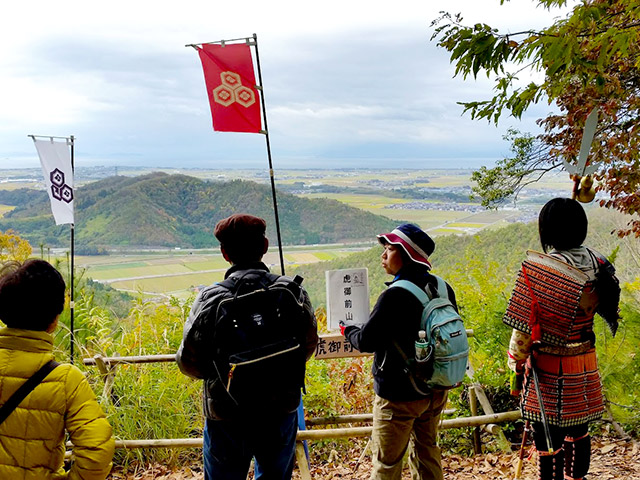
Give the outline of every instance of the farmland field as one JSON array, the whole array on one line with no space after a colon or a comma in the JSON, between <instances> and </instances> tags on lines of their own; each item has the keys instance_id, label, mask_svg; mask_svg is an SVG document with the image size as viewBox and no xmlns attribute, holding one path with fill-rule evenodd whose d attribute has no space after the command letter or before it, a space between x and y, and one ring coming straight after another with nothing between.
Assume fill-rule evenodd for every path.
<instances>
[{"instance_id":1,"label":"farmland field","mask_svg":"<svg viewBox=\"0 0 640 480\"><path fill-rule=\"evenodd\" d=\"M311 193L298 195L307 198L329 198L372 213L385 216L399 222L409 222L416 223L433 235L474 233L485 228L491 228L517 216L518 212L513 210L486 211L473 204L452 204L405 198L394 196L392 189L385 189L390 185L409 185L442 188L459 188L469 185L470 171L444 170L425 171L413 170L399 170L371 171L365 170L325 171L286 170L279 172L277 183L281 184L328 185L346 188L385 184L380 194L351 193L347 191L338 193ZM194 294L198 287L221 280L228 265L216 249L202 250L169 250L162 252L116 252L106 256L88 257L77 257L76 264L86 270L86 275L94 280L109 284L115 288L148 295L171 296L185 298ZM376 232L372 232L372 243L363 245L328 245L285 247L284 255L285 267L331 260L344 256L373 244ZM269 179L258 171L249 172L237 171L223 173L214 171L188 171L190 175L215 181L243 178L265 183ZM279 257L276 249L271 249L265 257L265 261L275 272L279 271Z\"/></svg>"},{"instance_id":2,"label":"farmland field","mask_svg":"<svg viewBox=\"0 0 640 480\"><path fill-rule=\"evenodd\" d=\"M407 221L419 224L422 228L429 229L450 221L454 221L469 215L469 213L464 211L446 210L422 210L418 209L402 208L401 205L410 203L413 200L404 198L396 198L378 195L328 193L326 194L313 194L305 195L305 198L330 198L378 215L382 215L397 221ZM396 208L389 208L393 205Z\"/></svg>"},{"instance_id":3,"label":"farmland field","mask_svg":"<svg viewBox=\"0 0 640 480\"><path fill-rule=\"evenodd\" d=\"M361 185L373 182L387 181L400 183L409 182L421 187L432 187L437 188L461 186L469 185L471 170L441 169L420 170L406 169L370 169L362 168L347 170L281 170L276 172L276 183L290 184L301 180L307 183L320 183L339 186L350 187Z\"/></svg>"},{"instance_id":4,"label":"farmland field","mask_svg":"<svg viewBox=\"0 0 640 480\"><path fill-rule=\"evenodd\" d=\"M103 256L77 256L75 262L77 267L84 270L85 275L96 281L108 284L117 289L152 296L174 296L180 298L188 298L199 286L207 285L223 279L224 273L229 265L216 250L198 251L182 251L153 252L129 254L119 253ZM284 254L285 268L296 265L336 259L370 246L370 243L360 245L320 245L313 247L285 247ZM279 255L276 249L270 249L263 260L274 271L279 272Z\"/></svg>"},{"instance_id":5,"label":"farmland field","mask_svg":"<svg viewBox=\"0 0 640 480\"><path fill-rule=\"evenodd\" d=\"M11 211L15 208L14 206L0 205L0 217L4 216L7 213Z\"/></svg>"},{"instance_id":6,"label":"farmland field","mask_svg":"<svg viewBox=\"0 0 640 480\"><path fill-rule=\"evenodd\" d=\"M476 232L484 228L516 216L518 212L511 210L503 210L491 211L483 210L471 212L464 209L464 205L459 209L445 209L439 204L435 202L423 201L416 202L415 200L378 195L329 193L304 195L308 198L330 198L367 211L390 218L399 222L405 221L415 223L432 234L463 233ZM415 208L422 204L425 208ZM434 208L428 208L431 203ZM407 208L402 207L407 204Z\"/></svg>"},{"instance_id":7,"label":"farmland field","mask_svg":"<svg viewBox=\"0 0 640 480\"><path fill-rule=\"evenodd\" d=\"M528 202L523 208L488 211L472 203L457 203L446 200L446 195L469 195L471 170L433 170L369 169L364 168L344 170L275 170L276 187L288 186L297 195L304 198L329 198L372 213L384 216L398 222L413 222L434 236L448 234L472 234L481 230L504 225L508 222L530 220L538 209L541 196L549 196L551 192L568 191L571 184L565 175L554 175L535 185L536 190L521 196ZM220 280L228 266L217 249L197 250L175 250L160 251L111 251L108 256L76 256L76 265L85 271L85 275L99 282L107 283L116 288L153 295L190 296L198 286ZM267 170L145 169L118 167L117 171L101 172L107 176L114 174L132 176L161 171L170 174L184 174L214 182L242 179L265 184L270 182ZM324 261L342 257L373 244L376 232L371 232L372 242L365 245L327 245L286 247L284 253L285 267ZM39 168L27 171L15 171L0 184L0 189L11 189L23 187L42 188ZM419 189L432 189L442 196L442 201L420 200L396 193L396 190ZM265 262L279 271L279 255L273 248L265 257ZM78 179L78 185L87 184L101 177L89 170L86 177ZM0 216L14 208L0 205Z\"/></svg>"}]
</instances>

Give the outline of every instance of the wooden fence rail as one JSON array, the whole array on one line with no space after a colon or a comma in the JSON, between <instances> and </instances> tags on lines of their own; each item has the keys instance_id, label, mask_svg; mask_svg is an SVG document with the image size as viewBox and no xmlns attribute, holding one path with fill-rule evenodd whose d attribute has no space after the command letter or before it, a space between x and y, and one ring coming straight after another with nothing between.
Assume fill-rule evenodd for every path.
<instances>
[{"instance_id":1,"label":"wooden fence rail","mask_svg":"<svg viewBox=\"0 0 640 480\"><path fill-rule=\"evenodd\" d=\"M307 426L324 425L348 423L356 423L373 422L373 414L350 414L348 415L341 415L321 417L312 417L306 420L305 422ZM447 409L442 412L443 415L450 415L455 413L455 409Z\"/></svg>"},{"instance_id":2,"label":"wooden fence rail","mask_svg":"<svg viewBox=\"0 0 640 480\"><path fill-rule=\"evenodd\" d=\"M359 427L324 429L298 431L296 438L297 442L308 441L316 441L340 438L370 437L372 430L372 426L366 427ZM500 423L512 421L522 418L520 411L511 411L489 415L484 415L473 417L463 417L452 419L440 420L439 429L474 427L492 423ZM181 448L202 447L202 438L185 438L181 439L156 439L134 440L116 440L116 448L128 449L147 448ZM73 447L72 442L67 442L67 447Z\"/></svg>"},{"instance_id":3,"label":"wooden fence rail","mask_svg":"<svg viewBox=\"0 0 640 480\"><path fill-rule=\"evenodd\" d=\"M469 399L472 416L440 420L439 429L460 428L474 428L474 451L480 453L480 442L479 429L482 428L486 431L497 436L503 448L507 442L498 423L514 421L522 417L520 411L494 413L489 401L479 383L473 383L469 388ZM164 363L175 362L175 354L161 354L156 355L120 356L105 357L101 355L83 359L85 365L97 367L103 377L104 383L102 401L113 401L112 391L118 364ZM298 431L296 439L296 456L302 480L311 480L309 468L302 442L342 438L371 437L372 426L362 426L360 427L328 428ZM347 340L340 334L321 335L316 350L315 358L321 360L372 355L355 350ZM202 446L202 438L116 440L116 448L128 449L147 448L197 448ZM372 422L373 414L352 414L307 419L305 423L309 426L346 424ZM469 368L467 374L473 381L473 369ZM485 415L478 415L478 403L482 408ZM444 414L454 414L455 410L445 410ZM473 337L473 330L466 330L469 337Z\"/></svg>"}]
</instances>

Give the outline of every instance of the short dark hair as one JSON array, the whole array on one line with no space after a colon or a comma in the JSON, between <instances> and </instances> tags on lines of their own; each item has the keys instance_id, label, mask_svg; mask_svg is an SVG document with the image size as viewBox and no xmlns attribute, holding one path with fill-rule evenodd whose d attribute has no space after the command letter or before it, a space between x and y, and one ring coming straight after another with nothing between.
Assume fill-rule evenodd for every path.
<instances>
[{"instance_id":1,"label":"short dark hair","mask_svg":"<svg viewBox=\"0 0 640 480\"><path fill-rule=\"evenodd\" d=\"M66 286L62 275L50 264L44 260L32 259L23 263L13 262L5 266L0 282L0 319L9 327L29 330L44 331L52 324L57 316L63 311L65 300L65 290Z\"/></svg>"},{"instance_id":2,"label":"short dark hair","mask_svg":"<svg viewBox=\"0 0 640 480\"><path fill-rule=\"evenodd\" d=\"M550 249L567 250L581 246L586 238L588 225L587 217L583 208L578 201L567 198L554 198L545 204L540 212L538 225L539 229L539 235L543 250L546 252Z\"/></svg>"},{"instance_id":3,"label":"short dark hair","mask_svg":"<svg viewBox=\"0 0 640 480\"><path fill-rule=\"evenodd\" d=\"M219 241L230 261L235 264L239 263L260 261L264 253L265 241L266 223L264 219L248 214L235 214L221 220L217 223L214 230L214 234Z\"/></svg>"}]
</instances>

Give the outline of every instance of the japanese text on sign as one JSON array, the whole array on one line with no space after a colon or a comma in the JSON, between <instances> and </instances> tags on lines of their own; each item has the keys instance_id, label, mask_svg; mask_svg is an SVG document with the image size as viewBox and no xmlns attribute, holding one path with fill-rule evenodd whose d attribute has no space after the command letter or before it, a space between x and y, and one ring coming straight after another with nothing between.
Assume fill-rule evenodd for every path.
<instances>
[{"instance_id":1,"label":"japanese text on sign","mask_svg":"<svg viewBox=\"0 0 640 480\"><path fill-rule=\"evenodd\" d=\"M340 321L360 323L366 323L369 316L369 298L368 271L365 267L356 269L349 269L326 271L327 308L328 326L329 330L338 330Z\"/></svg>"}]
</instances>

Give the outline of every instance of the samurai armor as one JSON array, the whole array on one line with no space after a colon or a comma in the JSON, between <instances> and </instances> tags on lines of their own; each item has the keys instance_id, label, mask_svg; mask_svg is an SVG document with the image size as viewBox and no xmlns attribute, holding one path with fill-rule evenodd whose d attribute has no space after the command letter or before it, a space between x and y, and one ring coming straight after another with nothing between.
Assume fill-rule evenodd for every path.
<instances>
[{"instance_id":1,"label":"samurai armor","mask_svg":"<svg viewBox=\"0 0 640 480\"><path fill-rule=\"evenodd\" d=\"M597 303L593 283L586 273L552 256L528 250L527 259L523 262L517 277L515 286L503 319L504 324L531 335L534 341L541 341L545 344L560 346L566 346L572 343L586 341L592 334L593 312Z\"/></svg>"},{"instance_id":2,"label":"samurai armor","mask_svg":"<svg viewBox=\"0 0 640 480\"><path fill-rule=\"evenodd\" d=\"M591 456L590 447L590 436L587 434L578 438L566 437L564 442L565 460L565 479L579 480L585 477L589 469Z\"/></svg>"},{"instance_id":3,"label":"samurai armor","mask_svg":"<svg viewBox=\"0 0 640 480\"><path fill-rule=\"evenodd\" d=\"M605 408L601 381L598 369L595 349L591 348L587 353L571 356L560 356L537 351L533 353L547 420L548 424L563 427L579 425L602 417ZM542 422L540 406L531 371L531 360L526 363L521 406L524 418L534 422Z\"/></svg>"},{"instance_id":4,"label":"samurai armor","mask_svg":"<svg viewBox=\"0 0 640 480\"><path fill-rule=\"evenodd\" d=\"M564 480L564 453L562 449L558 449L552 453L545 451L538 451L539 480Z\"/></svg>"}]
</instances>

